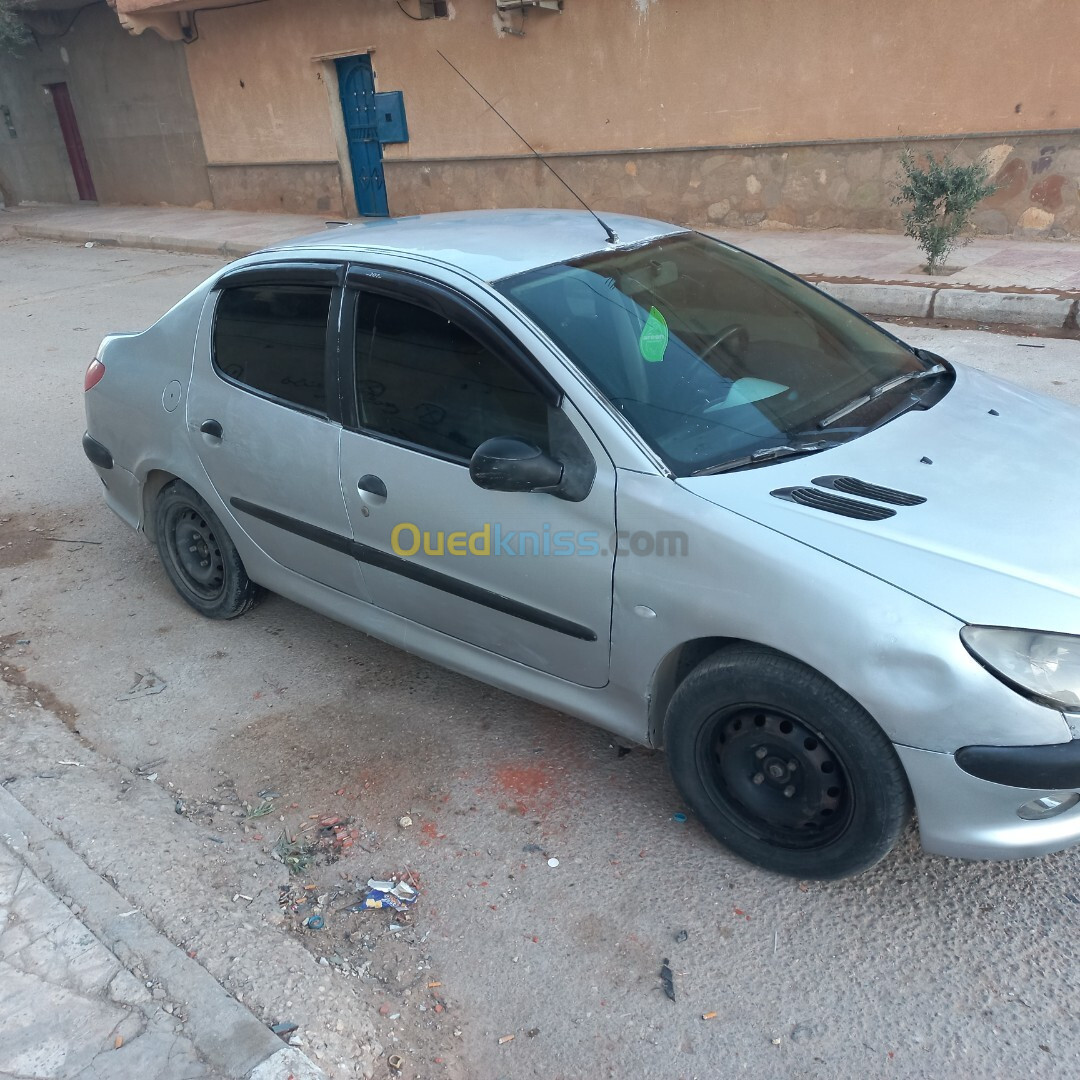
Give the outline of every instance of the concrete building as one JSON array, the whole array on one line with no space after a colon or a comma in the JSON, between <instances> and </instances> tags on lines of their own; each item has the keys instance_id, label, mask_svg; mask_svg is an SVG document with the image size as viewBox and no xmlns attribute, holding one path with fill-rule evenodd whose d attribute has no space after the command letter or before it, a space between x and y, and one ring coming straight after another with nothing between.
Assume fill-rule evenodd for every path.
<instances>
[{"instance_id":1,"label":"concrete building","mask_svg":"<svg viewBox=\"0 0 1080 1080\"><path fill-rule=\"evenodd\" d=\"M212 205L204 152L182 45L151 34L138 39L125 32L105 0L46 0L27 15L34 40L14 56L0 53L0 195L9 205L21 201L69 202L84 199L111 203Z\"/></svg>"},{"instance_id":2,"label":"concrete building","mask_svg":"<svg viewBox=\"0 0 1080 1080\"><path fill-rule=\"evenodd\" d=\"M896 229L899 215L891 203L898 153L905 144L966 159L985 153L1001 189L978 211L978 226L989 233L1080 234L1080 67L1074 56L1080 9L1074 0L911 0L478 0L108 0L137 44L183 52L205 148L205 173L213 206L237 209L393 214L484 206L574 205L573 198L451 67L442 52L592 205L697 224Z\"/></svg>"}]
</instances>

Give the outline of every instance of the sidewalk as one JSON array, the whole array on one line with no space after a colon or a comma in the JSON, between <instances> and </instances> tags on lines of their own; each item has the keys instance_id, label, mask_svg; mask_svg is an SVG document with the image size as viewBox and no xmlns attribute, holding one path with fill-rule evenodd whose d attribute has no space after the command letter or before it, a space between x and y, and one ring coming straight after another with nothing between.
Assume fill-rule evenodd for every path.
<instances>
[{"instance_id":1,"label":"sidewalk","mask_svg":"<svg viewBox=\"0 0 1080 1080\"><path fill-rule=\"evenodd\" d=\"M1076 335L1080 280L1080 241L1027 240L981 236L951 255L952 272L931 278L919 271L920 253L913 240L898 234L811 231L710 230L711 234L761 256L815 282L855 309L869 315L944 319L1025 326ZM8 208L0 213L0 240L20 236L80 243L98 243L169 250L234 258L293 237L325 229L325 217L313 215L265 214L173 208L46 205Z\"/></svg>"},{"instance_id":2,"label":"sidewalk","mask_svg":"<svg viewBox=\"0 0 1080 1080\"><path fill-rule=\"evenodd\" d=\"M282 1080L313 1080L324 1075L297 1050L287 1047L197 964L154 929L152 925L0 786L0 1025L0 1076L32 1080L119 1080L142 1076L163 1080Z\"/></svg>"},{"instance_id":3,"label":"sidewalk","mask_svg":"<svg viewBox=\"0 0 1080 1080\"><path fill-rule=\"evenodd\" d=\"M1080 241L1023 240L1006 237L978 237L952 253L947 263L952 272L931 278L920 271L921 253L913 240L901 234L840 232L709 230L712 235L746 249L812 281L857 310L870 315L945 319L1026 326L1077 333L1077 302L1080 298Z\"/></svg>"},{"instance_id":4,"label":"sidewalk","mask_svg":"<svg viewBox=\"0 0 1080 1080\"><path fill-rule=\"evenodd\" d=\"M236 258L288 239L326 229L326 216L213 211L182 208L163 208L69 204L9 207L0 212L0 240L14 236L81 243L89 242Z\"/></svg>"}]
</instances>

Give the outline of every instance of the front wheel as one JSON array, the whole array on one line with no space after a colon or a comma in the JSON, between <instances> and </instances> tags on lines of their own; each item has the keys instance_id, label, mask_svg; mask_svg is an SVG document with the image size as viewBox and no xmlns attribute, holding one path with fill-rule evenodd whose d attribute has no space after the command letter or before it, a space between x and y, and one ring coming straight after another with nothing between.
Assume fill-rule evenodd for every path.
<instances>
[{"instance_id":1,"label":"front wheel","mask_svg":"<svg viewBox=\"0 0 1080 1080\"><path fill-rule=\"evenodd\" d=\"M155 526L158 551L168 576L183 599L203 615L216 619L231 619L249 610L263 594L261 588L249 579L238 552L215 514L197 492L180 480L162 490L155 505Z\"/></svg>"},{"instance_id":2,"label":"front wheel","mask_svg":"<svg viewBox=\"0 0 1080 1080\"><path fill-rule=\"evenodd\" d=\"M734 646L704 660L676 690L668 710L665 733L666 750L674 780L691 808L711 833L740 856L768 870L807 879L834 879L852 875L872 867L892 849L911 815L911 797L901 763L885 733L855 701L819 673L791 658L758 646Z\"/></svg>"}]
</instances>

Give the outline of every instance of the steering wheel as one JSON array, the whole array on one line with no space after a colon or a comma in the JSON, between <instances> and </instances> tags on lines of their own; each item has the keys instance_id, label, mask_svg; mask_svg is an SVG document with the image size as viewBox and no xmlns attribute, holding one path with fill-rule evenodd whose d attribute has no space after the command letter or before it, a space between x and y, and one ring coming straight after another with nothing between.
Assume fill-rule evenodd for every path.
<instances>
[{"instance_id":1,"label":"steering wheel","mask_svg":"<svg viewBox=\"0 0 1080 1080\"><path fill-rule=\"evenodd\" d=\"M700 360L705 361L718 348L723 347L725 352L736 358L744 354L750 343L749 333L743 325L734 323L725 327L709 345L700 353Z\"/></svg>"}]
</instances>

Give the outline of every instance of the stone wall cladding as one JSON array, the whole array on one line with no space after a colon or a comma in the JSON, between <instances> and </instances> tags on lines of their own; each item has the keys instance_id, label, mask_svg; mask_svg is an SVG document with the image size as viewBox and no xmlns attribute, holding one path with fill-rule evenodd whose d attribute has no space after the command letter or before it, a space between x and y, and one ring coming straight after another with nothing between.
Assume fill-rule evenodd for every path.
<instances>
[{"instance_id":1,"label":"stone wall cladding","mask_svg":"<svg viewBox=\"0 0 1080 1080\"><path fill-rule=\"evenodd\" d=\"M900 213L891 200L896 195L899 153L908 144L917 154L949 152L958 162L968 162L984 154L999 190L980 205L973 218L979 233L1047 237L1080 236L1080 131L1050 135L990 136L926 140L788 145L550 157L551 165L594 207L702 226L903 231ZM416 161L397 159L384 161L392 214L485 207L576 206L574 200L534 158L477 158Z\"/></svg>"},{"instance_id":2,"label":"stone wall cladding","mask_svg":"<svg viewBox=\"0 0 1080 1080\"><path fill-rule=\"evenodd\" d=\"M261 164L210 164L208 169L214 209L290 213L323 213L340 218L345 212L340 168L336 162L296 162Z\"/></svg>"}]
</instances>

